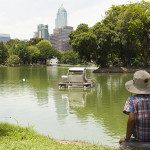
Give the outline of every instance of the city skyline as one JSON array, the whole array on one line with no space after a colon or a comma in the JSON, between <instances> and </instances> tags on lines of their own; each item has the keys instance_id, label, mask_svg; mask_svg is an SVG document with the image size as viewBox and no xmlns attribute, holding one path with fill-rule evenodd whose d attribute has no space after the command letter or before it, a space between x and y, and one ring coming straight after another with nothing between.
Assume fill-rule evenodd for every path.
<instances>
[{"instance_id":1,"label":"city skyline","mask_svg":"<svg viewBox=\"0 0 150 150\"><path fill-rule=\"evenodd\" d=\"M105 1L99 0L92 0L94 1L86 0L81 1L77 0L76 1L62 0L57 0L59 1L51 0L36 0L31 1L27 0L26 1L20 0L11 0L13 1L8 0L2 1L4 0L0 0L1 5L0 6L0 33L3 34L10 34L11 39L12 38L25 39L29 39L33 37L33 33L36 29L38 24L48 24L50 34L52 33L54 28L55 28L55 23L56 13L63 3L64 8L67 10L68 16L68 26L72 26L75 30L79 24L84 23L88 24L90 28L92 26L103 19L105 15L105 11L107 11L112 5L116 5L127 4L137 2L137 0L119 0L121 1L114 0L110 1L106 0Z\"/></svg>"}]
</instances>

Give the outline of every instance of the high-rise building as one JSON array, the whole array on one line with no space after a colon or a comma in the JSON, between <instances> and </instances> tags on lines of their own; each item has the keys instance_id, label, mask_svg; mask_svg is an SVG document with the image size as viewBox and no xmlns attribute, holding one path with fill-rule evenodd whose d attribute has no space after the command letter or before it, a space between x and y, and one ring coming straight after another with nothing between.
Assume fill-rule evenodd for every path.
<instances>
[{"instance_id":1,"label":"high-rise building","mask_svg":"<svg viewBox=\"0 0 150 150\"><path fill-rule=\"evenodd\" d=\"M58 10L55 21L55 28L61 28L63 26L67 26L67 11L64 9L63 4Z\"/></svg>"},{"instance_id":2,"label":"high-rise building","mask_svg":"<svg viewBox=\"0 0 150 150\"><path fill-rule=\"evenodd\" d=\"M48 25L39 24L38 27L38 31L36 35L37 36L40 38L43 38L44 40L48 40L49 42L50 38L48 29Z\"/></svg>"},{"instance_id":3,"label":"high-rise building","mask_svg":"<svg viewBox=\"0 0 150 150\"><path fill-rule=\"evenodd\" d=\"M50 41L53 47L54 47L60 52L61 52L65 51L70 50L72 49L70 45L69 44L69 39L68 35L70 31L73 31L73 27L69 26L67 26L67 12L64 8L62 5L58 10L57 15L56 13L55 28L53 31L53 34L50 35Z\"/></svg>"},{"instance_id":4,"label":"high-rise building","mask_svg":"<svg viewBox=\"0 0 150 150\"><path fill-rule=\"evenodd\" d=\"M57 28L53 30L53 34L50 35L50 41L53 47L54 47L60 52L61 52L65 51L70 50L72 49L70 45L69 44L69 38L68 36L69 32L73 30L73 27L69 26L62 26L61 28Z\"/></svg>"},{"instance_id":5,"label":"high-rise building","mask_svg":"<svg viewBox=\"0 0 150 150\"><path fill-rule=\"evenodd\" d=\"M3 41L4 44L8 43L6 42L10 40L10 35L8 34L0 34L0 41Z\"/></svg>"}]
</instances>

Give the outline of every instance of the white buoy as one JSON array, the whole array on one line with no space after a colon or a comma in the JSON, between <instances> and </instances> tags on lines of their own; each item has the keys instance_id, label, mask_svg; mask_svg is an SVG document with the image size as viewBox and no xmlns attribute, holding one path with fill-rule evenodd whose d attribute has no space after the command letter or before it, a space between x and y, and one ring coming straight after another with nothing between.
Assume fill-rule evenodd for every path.
<instances>
[{"instance_id":1,"label":"white buoy","mask_svg":"<svg viewBox=\"0 0 150 150\"><path fill-rule=\"evenodd\" d=\"M25 82L25 78L23 78L22 81Z\"/></svg>"}]
</instances>

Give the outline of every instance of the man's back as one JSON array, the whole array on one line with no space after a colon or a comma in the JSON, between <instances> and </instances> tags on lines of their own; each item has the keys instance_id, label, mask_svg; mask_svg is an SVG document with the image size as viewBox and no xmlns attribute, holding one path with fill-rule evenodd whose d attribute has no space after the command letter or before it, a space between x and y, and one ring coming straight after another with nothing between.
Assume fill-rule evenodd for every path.
<instances>
[{"instance_id":1,"label":"man's back","mask_svg":"<svg viewBox=\"0 0 150 150\"><path fill-rule=\"evenodd\" d=\"M137 95L136 95L129 97L127 101L124 109L124 113L128 114L129 112L133 112L135 115L135 119L136 135L136 140L141 141L149 142L150 140L150 94L139 94Z\"/></svg>"},{"instance_id":2,"label":"man's back","mask_svg":"<svg viewBox=\"0 0 150 150\"><path fill-rule=\"evenodd\" d=\"M135 113L136 129L137 135L136 139L139 141L144 141L146 142L150 141L150 100L138 100L140 101L136 104L135 105Z\"/></svg>"},{"instance_id":3,"label":"man's back","mask_svg":"<svg viewBox=\"0 0 150 150\"><path fill-rule=\"evenodd\" d=\"M119 143L130 140L132 133L133 135L137 141L146 142L150 142L150 75L147 71L143 70L139 70L134 73L133 78L132 80L126 82L125 85L126 90L132 93L137 95L131 96L127 99L123 112L129 115L128 119L127 124L126 136L124 138L120 138Z\"/></svg>"}]
</instances>

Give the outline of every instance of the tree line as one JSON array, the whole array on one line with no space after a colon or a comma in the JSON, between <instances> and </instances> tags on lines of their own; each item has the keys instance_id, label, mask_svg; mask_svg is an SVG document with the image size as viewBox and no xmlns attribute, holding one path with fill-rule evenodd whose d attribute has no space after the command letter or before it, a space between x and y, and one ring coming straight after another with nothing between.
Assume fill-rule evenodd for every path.
<instances>
[{"instance_id":1,"label":"tree line","mask_svg":"<svg viewBox=\"0 0 150 150\"><path fill-rule=\"evenodd\" d=\"M27 42L22 41L17 39L11 39L5 44L4 45L2 41L0 41L0 64L8 65L10 66L24 64L32 64L40 62L40 64L45 64L47 59L50 59L56 57L60 58L60 53L53 47L52 46L50 42L41 38L39 38L35 37L37 38L32 38Z\"/></svg>"},{"instance_id":2,"label":"tree line","mask_svg":"<svg viewBox=\"0 0 150 150\"><path fill-rule=\"evenodd\" d=\"M78 25L77 30L71 31L69 35L70 39L70 43L74 51L78 53L80 57L88 62L92 61L96 64L101 67L120 66L147 66L150 62L150 2L143 1L141 2L132 3L125 5L113 6L107 11L106 11L104 19L100 22L96 23L93 27L90 27L86 24L82 24Z\"/></svg>"},{"instance_id":3,"label":"tree line","mask_svg":"<svg viewBox=\"0 0 150 150\"><path fill-rule=\"evenodd\" d=\"M72 50L69 50L65 52L61 52L61 53L53 47L52 46L50 42L41 38L35 37L36 38L32 38L28 41L27 42L21 41L17 39L11 39L5 44L4 45L2 41L0 41L0 64L11 66L21 65L36 64L46 64L48 58L49 59L56 58L58 59L60 63L65 64L69 64L73 65L80 64L84 64L86 63L84 60L80 59L78 53Z\"/></svg>"}]
</instances>

